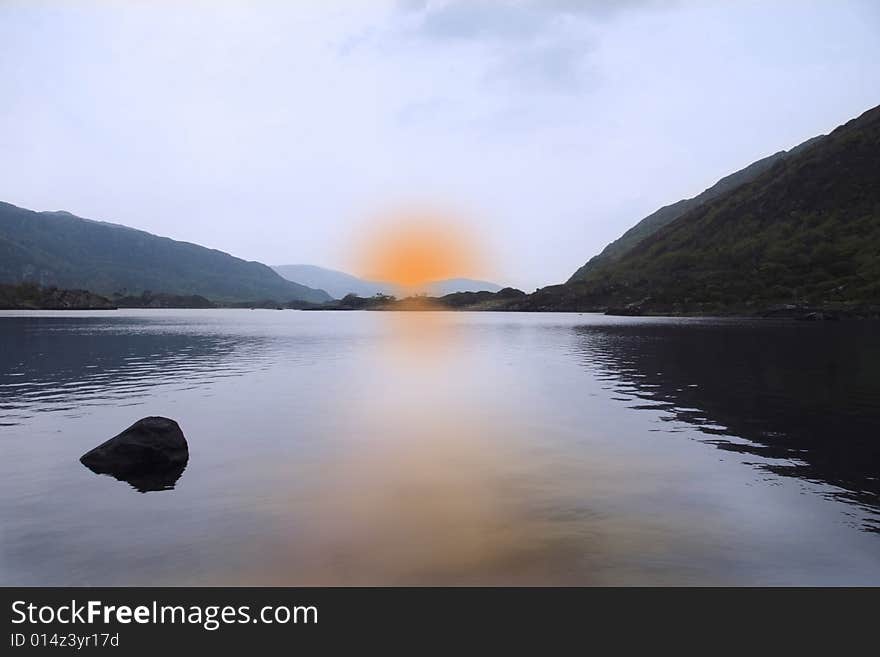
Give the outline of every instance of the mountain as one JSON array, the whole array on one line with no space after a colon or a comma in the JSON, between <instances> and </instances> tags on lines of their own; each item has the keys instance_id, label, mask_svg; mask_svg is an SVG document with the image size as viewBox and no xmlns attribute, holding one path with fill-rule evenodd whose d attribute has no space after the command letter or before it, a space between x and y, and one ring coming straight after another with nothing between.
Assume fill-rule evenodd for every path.
<instances>
[{"instance_id":1,"label":"mountain","mask_svg":"<svg viewBox=\"0 0 880 657\"><path fill-rule=\"evenodd\" d=\"M341 299L351 294L361 297L369 297L379 294L402 296L406 293L397 285L385 282L365 280L344 272L306 264L273 266L274 270L286 279L325 290L334 298ZM428 295L437 297L459 292L497 291L503 288L499 285L485 281L463 278L452 278L433 282L426 285L423 291Z\"/></svg>"},{"instance_id":2,"label":"mountain","mask_svg":"<svg viewBox=\"0 0 880 657\"><path fill-rule=\"evenodd\" d=\"M606 246L601 253L595 256L573 274L568 282L586 279L589 274L605 265L615 262L640 242L681 216L734 189L745 183L750 182L781 160L799 152L822 137L818 136L811 139L788 151L781 151L759 160L740 170L721 179L712 186L693 198L685 199L663 207L643 219L617 239Z\"/></svg>"},{"instance_id":3,"label":"mountain","mask_svg":"<svg viewBox=\"0 0 880 657\"><path fill-rule=\"evenodd\" d=\"M138 295L148 291L177 295L199 295L215 301L242 301L272 299L282 302L295 300L319 303L331 299L327 293L286 280L262 263L245 261L220 251L155 235L120 225L81 218L66 212L34 212L0 201L0 282L15 284L27 281L44 286L85 289L98 294Z\"/></svg>"},{"instance_id":4,"label":"mountain","mask_svg":"<svg viewBox=\"0 0 880 657\"><path fill-rule=\"evenodd\" d=\"M394 287L385 283L368 281L344 272L306 264L272 266L274 270L281 276L288 280L324 290L333 298L340 299L349 294L354 294L360 297L370 297L380 293L385 293Z\"/></svg>"},{"instance_id":5,"label":"mountain","mask_svg":"<svg viewBox=\"0 0 880 657\"><path fill-rule=\"evenodd\" d=\"M780 158L759 175L682 214L643 239L619 257L563 285L542 288L520 304L519 308L533 310L594 310L617 307L634 314L642 312L673 313L752 312L778 305L849 309L878 307L880 303L880 107L876 107L790 154Z\"/></svg>"}]
</instances>

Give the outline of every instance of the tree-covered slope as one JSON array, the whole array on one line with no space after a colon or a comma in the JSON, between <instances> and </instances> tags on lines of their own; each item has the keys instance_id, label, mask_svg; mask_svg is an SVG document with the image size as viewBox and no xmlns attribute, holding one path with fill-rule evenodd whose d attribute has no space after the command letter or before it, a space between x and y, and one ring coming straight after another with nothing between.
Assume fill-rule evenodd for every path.
<instances>
[{"instance_id":1,"label":"tree-covered slope","mask_svg":"<svg viewBox=\"0 0 880 657\"><path fill-rule=\"evenodd\" d=\"M617 261L640 242L681 216L726 193L745 183L750 182L766 171L783 158L796 154L822 137L811 139L788 151L781 151L759 160L736 172L722 178L716 183L693 198L685 199L663 207L643 219L616 240L607 245L602 252L592 258L572 275L568 282L583 280L602 267Z\"/></svg>"},{"instance_id":2,"label":"tree-covered slope","mask_svg":"<svg viewBox=\"0 0 880 657\"><path fill-rule=\"evenodd\" d=\"M84 290L66 290L55 288L42 288L32 283L23 283L18 285L12 285L0 284L0 310L94 310L115 309L116 305L108 299Z\"/></svg>"},{"instance_id":3,"label":"tree-covered slope","mask_svg":"<svg viewBox=\"0 0 880 657\"><path fill-rule=\"evenodd\" d=\"M331 299L325 292L287 281L266 265L242 260L220 251L155 235L123 226L80 218L65 212L35 212L0 202L0 282L15 284L28 281L44 286L85 289L103 295L136 295L149 291L180 295L200 295L216 301L235 301L272 299L285 303L292 300L322 302Z\"/></svg>"},{"instance_id":4,"label":"tree-covered slope","mask_svg":"<svg viewBox=\"0 0 880 657\"><path fill-rule=\"evenodd\" d=\"M758 177L688 212L641 241L616 261L586 275L582 280L541 290L526 301L529 309L591 310L638 303L647 311L690 312L757 309L779 303L812 306L877 306L880 302L880 107L870 110L789 157L782 158Z\"/></svg>"}]
</instances>

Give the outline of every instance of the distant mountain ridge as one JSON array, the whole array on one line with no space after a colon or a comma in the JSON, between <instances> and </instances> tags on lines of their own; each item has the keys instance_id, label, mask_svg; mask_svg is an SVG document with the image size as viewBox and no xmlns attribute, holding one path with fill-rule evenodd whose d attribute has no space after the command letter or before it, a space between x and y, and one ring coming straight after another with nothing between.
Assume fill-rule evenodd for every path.
<instances>
[{"instance_id":1,"label":"distant mountain ridge","mask_svg":"<svg viewBox=\"0 0 880 657\"><path fill-rule=\"evenodd\" d=\"M796 154L822 138L825 135L812 138L787 151L784 150L756 161L742 169L724 177L695 197L681 200L661 208L646 217L624 233L621 237L607 245L600 253L592 258L572 275L568 282L573 282L584 279L591 273L602 267L618 260L643 240L686 213L738 187L755 179L783 159Z\"/></svg>"},{"instance_id":2,"label":"distant mountain ridge","mask_svg":"<svg viewBox=\"0 0 880 657\"><path fill-rule=\"evenodd\" d=\"M434 281L426 285L424 292L430 296L440 297L452 294L465 293L488 292L497 292L505 288L498 284L482 280L466 278L452 278L442 280Z\"/></svg>"},{"instance_id":3,"label":"distant mountain ridge","mask_svg":"<svg viewBox=\"0 0 880 657\"><path fill-rule=\"evenodd\" d=\"M0 282L12 284L32 282L42 286L82 289L105 295L139 295L145 292L202 296L214 301L256 301L272 299L280 302L299 301L320 303L331 299L326 292L286 280L264 264L240 259L224 252L155 235L126 226L78 217L66 211L37 212L0 202Z\"/></svg>"},{"instance_id":4,"label":"distant mountain ridge","mask_svg":"<svg viewBox=\"0 0 880 657\"><path fill-rule=\"evenodd\" d=\"M274 271L287 280L294 281L312 287L317 287L324 290L333 298L340 299L349 294L355 294L361 297L370 297L380 293L386 293L391 286L381 282L368 281L344 272L308 264L296 264L292 265L279 265L271 267Z\"/></svg>"},{"instance_id":5,"label":"distant mountain ridge","mask_svg":"<svg viewBox=\"0 0 880 657\"><path fill-rule=\"evenodd\" d=\"M350 294L362 297L369 297L379 294L399 296L405 293L395 284L379 281L371 281L340 271L308 264L272 266L275 271L289 280L313 287L323 289L336 299L341 299ZM423 292L431 296L441 296L461 292L478 292L483 291L496 292L503 287L491 282L465 278L455 278L435 281L424 286Z\"/></svg>"}]
</instances>

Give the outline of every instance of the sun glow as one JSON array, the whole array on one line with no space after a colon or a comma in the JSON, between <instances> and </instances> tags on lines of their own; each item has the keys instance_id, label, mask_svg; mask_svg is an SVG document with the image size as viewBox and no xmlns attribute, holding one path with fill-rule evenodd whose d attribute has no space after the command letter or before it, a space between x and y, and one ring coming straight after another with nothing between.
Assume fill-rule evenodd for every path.
<instances>
[{"instance_id":1,"label":"sun glow","mask_svg":"<svg viewBox=\"0 0 880 657\"><path fill-rule=\"evenodd\" d=\"M454 215L431 210L409 208L384 215L369 224L369 231L359 242L356 254L356 268L365 278L392 283L411 293L419 292L421 287L431 282L449 278L478 276L485 265L485 259L474 231Z\"/></svg>"}]
</instances>

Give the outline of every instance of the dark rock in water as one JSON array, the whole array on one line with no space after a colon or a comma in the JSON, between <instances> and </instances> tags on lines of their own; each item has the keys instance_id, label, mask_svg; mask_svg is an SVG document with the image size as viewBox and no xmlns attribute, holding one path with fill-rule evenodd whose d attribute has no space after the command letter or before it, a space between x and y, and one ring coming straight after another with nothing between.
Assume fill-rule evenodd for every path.
<instances>
[{"instance_id":1,"label":"dark rock in water","mask_svg":"<svg viewBox=\"0 0 880 657\"><path fill-rule=\"evenodd\" d=\"M171 489L181 476L188 462L188 445L179 425L173 420L162 417L146 417L136 422L121 433L84 454L79 461L95 473L110 475L122 481L126 481L141 492Z\"/></svg>"}]
</instances>

